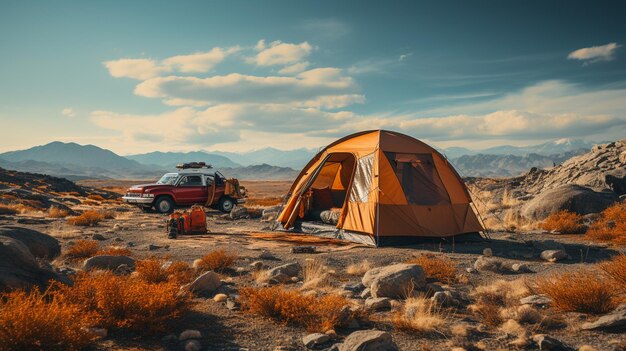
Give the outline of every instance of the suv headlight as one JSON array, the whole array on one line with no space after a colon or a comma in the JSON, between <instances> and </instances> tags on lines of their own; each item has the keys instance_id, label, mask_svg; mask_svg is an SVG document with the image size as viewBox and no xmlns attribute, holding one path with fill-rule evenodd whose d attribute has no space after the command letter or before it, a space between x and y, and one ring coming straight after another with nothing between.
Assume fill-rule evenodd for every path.
<instances>
[{"instance_id":1,"label":"suv headlight","mask_svg":"<svg viewBox=\"0 0 626 351\"><path fill-rule=\"evenodd\" d=\"M149 193L146 193L142 194L142 197L149 198L153 198L154 196L154 194Z\"/></svg>"}]
</instances>

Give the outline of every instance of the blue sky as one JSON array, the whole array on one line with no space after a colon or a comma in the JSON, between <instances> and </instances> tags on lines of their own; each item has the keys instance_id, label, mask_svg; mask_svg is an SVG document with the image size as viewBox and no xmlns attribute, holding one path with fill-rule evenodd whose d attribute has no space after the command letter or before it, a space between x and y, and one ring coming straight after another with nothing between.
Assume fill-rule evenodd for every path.
<instances>
[{"instance_id":1,"label":"blue sky","mask_svg":"<svg viewBox=\"0 0 626 351\"><path fill-rule=\"evenodd\" d=\"M619 1L442 1L432 2L410 1L381 2L347 1L200 1L168 2L2 1L0 7L0 151L24 148L57 140L99 145L121 154L155 151L229 150L240 151L271 146L283 149L322 146L340 136L364 129L384 128L400 131L443 147L456 146L479 148L503 144L525 145L561 138L582 138L599 141L626 137L626 124L626 5Z\"/></svg>"}]
</instances>

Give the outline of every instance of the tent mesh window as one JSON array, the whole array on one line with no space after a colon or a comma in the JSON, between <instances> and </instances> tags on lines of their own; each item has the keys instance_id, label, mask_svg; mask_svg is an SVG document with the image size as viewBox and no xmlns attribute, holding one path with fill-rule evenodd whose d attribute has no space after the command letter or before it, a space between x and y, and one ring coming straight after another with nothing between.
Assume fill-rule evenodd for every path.
<instances>
[{"instance_id":1,"label":"tent mesh window","mask_svg":"<svg viewBox=\"0 0 626 351\"><path fill-rule=\"evenodd\" d=\"M406 154L400 153L384 152L395 173L402 187L408 203L415 205L429 205L450 204L450 199L444 186L434 165L433 159L431 154Z\"/></svg>"},{"instance_id":2,"label":"tent mesh window","mask_svg":"<svg viewBox=\"0 0 626 351\"><path fill-rule=\"evenodd\" d=\"M365 156L358 160L355 172L349 199L353 202L368 202L371 186L372 186L374 169L374 154L369 154L371 155Z\"/></svg>"}]
</instances>

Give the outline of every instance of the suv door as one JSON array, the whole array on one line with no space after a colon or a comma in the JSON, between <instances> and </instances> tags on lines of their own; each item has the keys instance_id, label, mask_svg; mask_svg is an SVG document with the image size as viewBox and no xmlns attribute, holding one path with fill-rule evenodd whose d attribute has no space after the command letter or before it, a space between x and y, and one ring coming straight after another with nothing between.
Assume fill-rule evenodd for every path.
<instances>
[{"instance_id":1,"label":"suv door","mask_svg":"<svg viewBox=\"0 0 626 351\"><path fill-rule=\"evenodd\" d=\"M184 175L179 181L174 190L177 204L189 205L193 204L206 202L207 193L207 189L202 175Z\"/></svg>"}]
</instances>

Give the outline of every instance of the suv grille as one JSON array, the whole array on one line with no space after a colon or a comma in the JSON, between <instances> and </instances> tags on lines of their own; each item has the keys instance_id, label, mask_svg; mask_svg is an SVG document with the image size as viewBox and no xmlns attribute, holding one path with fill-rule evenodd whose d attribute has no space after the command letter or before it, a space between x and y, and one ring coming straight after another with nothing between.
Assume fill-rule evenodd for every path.
<instances>
[{"instance_id":1,"label":"suv grille","mask_svg":"<svg viewBox=\"0 0 626 351\"><path fill-rule=\"evenodd\" d=\"M141 197L141 193L132 193L130 192L125 195L128 197Z\"/></svg>"}]
</instances>

